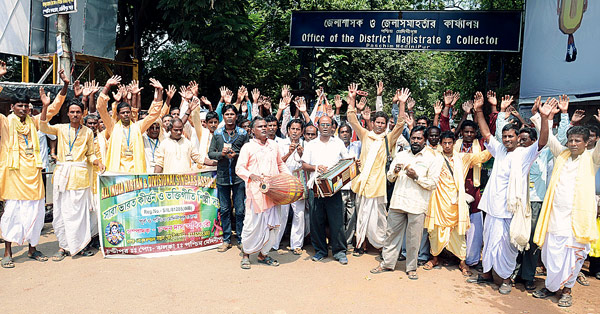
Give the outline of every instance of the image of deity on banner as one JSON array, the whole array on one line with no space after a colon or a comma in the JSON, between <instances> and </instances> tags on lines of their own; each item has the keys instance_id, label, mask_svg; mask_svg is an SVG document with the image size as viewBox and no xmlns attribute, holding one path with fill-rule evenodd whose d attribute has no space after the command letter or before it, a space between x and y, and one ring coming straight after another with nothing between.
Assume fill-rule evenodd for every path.
<instances>
[{"instance_id":1,"label":"image of deity on banner","mask_svg":"<svg viewBox=\"0 0 600 314\"><path fill-rule=\"evenodd\" d=\"M113 245L118 245L122 242L125 237L125 231L123 226L121 223L113 221L106 227L105 232L105 236L109 243Z\"/></svg>"}]
</instances>

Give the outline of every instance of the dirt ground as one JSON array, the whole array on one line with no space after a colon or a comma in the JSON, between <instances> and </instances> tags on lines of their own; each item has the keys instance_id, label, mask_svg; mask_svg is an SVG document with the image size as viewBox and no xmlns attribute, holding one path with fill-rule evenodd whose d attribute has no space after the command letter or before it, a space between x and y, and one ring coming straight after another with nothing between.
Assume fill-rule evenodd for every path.
<instances>
[{"instance_id":1,"label":"dirt ground","mask_svg":"<svg viewBox=\"0 0 600 314\"><path fill-rule=\"evenodd\" d=\"M349 264L344 266L329 258L321 262L311 262L309 253L314 253L309 245L308 251L301 255L269 253L281 262L279 268L256 264L256 256L251 256L252 270L240 270L240 251L235 247L224 254L213 250L198 253L150 259L103 259L101 252L92 257L67 258L59 263L49 261L42 263L28 259L26 246L13 248L16 268L12 269L0 269L0 300L3 313L124 313L164 312L177 313L310 313L382 313L399 312L424 313L600 313L600 281L590 277L590 287L584 287L578 284L573 288L574 306L568 309L561 309L556 304L557 298L542 300L535 299L518 284L509 296L502 296L497 291L498 285L484 285L468 284L456 266L428 271L418 268L419 281L409 280L404 272L404 262L399 262L395 272L373 275L368 271L377 265L376 254L359 257L349 256ZM49 257L59 247L48 223L43 232L39 249ZM537 278L538 287L543 286L543 279ZM4 253L3 244L0 254Z\"/></svg>"}]
</instances>

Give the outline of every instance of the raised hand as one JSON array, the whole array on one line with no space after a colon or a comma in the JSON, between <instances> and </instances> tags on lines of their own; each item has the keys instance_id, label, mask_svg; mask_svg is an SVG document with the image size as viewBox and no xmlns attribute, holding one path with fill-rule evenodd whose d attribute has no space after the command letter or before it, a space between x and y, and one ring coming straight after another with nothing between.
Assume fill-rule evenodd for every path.
<instances>
[{"instance_id":1,"label":"raised hand","mask_svg":"<svg viewBox=\"0 0 600 314\"><path fill-rule=\"evenodd\" d=\"M221 98L224 98L228 90L228 88L224 86L222 86L221 88L220 86L220 90L219 88Z\"/></svg>"},{"instance_id":2,"label":"raised hand","mask_svg":"<svg viewBox=\"0 0 600 314\"><path fill-rule=\"evenodd\" d=\"M539 107L542 105L541 100L541 96L538 96L535 100L533 105L531 109L532 116L533 115L535 115L538 111Z\"/></svg>"},{"instance_id":3,"label":"raised hand","mask_svg":"<svg viewBox=\"0 0 600 314\"><path fill-rule=\"evenodd\" d=\"M192 100L193 94L190 88L185 86L180 86L179 93L183 100L184 99L189 102Z\"/></svg>"},{"instance_id":4,"label":"raised hand","mask_svg":"<svg viewBox=\"0 0 600 314\"><path fill-rule=\"evenodd\" d=\"M286 104L286 106L289 106L291 103L291 93L288 92L283 98L283 100Z\"/></svg>"},{"instance_id":5,"label":"raised hand","mask_svg":"<svg viewBox=\"0 0 600 314\"><path fill-rule=\"evenodd\" d=\"M7 67L5 62L1 60L0 61L0 78L6 74L7 72Z\"/></svg>"},{"instance_id":6,"label":"raised hand","mask_svg":"<svg viewBox=\"0 0 600 314\"><path fill-rule=\"evenodd\" d=\"M194 110L200 106L200 99L196 97L193 97L190 103L189 108L189 112L193 112Z\"/></svg>"},{"instance_id":7,"label":"raised hand","mask_svg":"<svg viewBox=\"0 0 600 314\"><path fill-rule=\"evenodd\" d=\"M462 108L465 113L466 114L470 114L474 106L474 104L472 100L468 100L470 101L467 101L462 104Z\"/></svg>"},{"instance_id":8,"label":"raised hand","mask_svg":"<svg viewBox=\"0 0 600 314\"><path fill-rule=\"evenodd\" d=\"M123 94L121 93L121 89L119 88L116 93L114 92L112 92L112 93L114 100L114 101L119 102L122 100Z\"/></svg>"},{"instance_id":9,"label":"raised hand","mask_svg":"<svg viewBox=\"0 0 600 314\"><path fill-rule=\"evenodd\" d=\"M281 110L282 111L288 108L289 107L289 103L284 100L284 98L280 98L279 107L278 105L278 110Z\"/></svg>"},{"instance_id":10,"label":"raised hand","mask_svg":"<svg viewBox=\"0 0 600 314\"><path fill-rule=\"evenodd\" d=\"M190 81L189 84L189 88L194 96L198 97L199 90L198 89L198 84L194 81ZM168 92L167 93L168 95Z\"/></svg>"},{"instance_id":11,"label":"raised hand","mask_svg":"<svg viewBox=\"0 0 600 314\"><path fill-rule=\"evenodd\" d=\"M271 114L272 110L272 105L271 98L269 97L264 97L263 107Z\"/></svg>"},{"instance_id":12,"label":"raised hand","mask_svg":"<svg viewBox=\"0 0 600 314\"><path fill-rule=\"evenodd\" d=\"M457 116L459 111L458 112L458 108L453 108L452 111L452 116L453 118Z\"/></svg>"},{"instance_id":13,"label":"raised hand","mask_svg":"<svg viewBox=\"0 0 600 314\"><path fill-rule=\"evenodd\" d=\"M121 99L122 99L128 95L127 87L123 85L119 85L118 91L121 95ZM129 100L131 97L131 95L129 95Z\"/></svg>"},{"instance_id":14,"label":"raised hand","mask_svg":"<svg viewBox=\"0 0 600 314\"><path fill-rule=\"evenodd\" d=\"M243 85L238 88L237 96L237 100L236 103L241 103L244 98L245 95L247 91L245 87Z\"/></svg>"},{"instance_id":15,"label":"raised hand","mask_svg":"<svg viewBox=\"0 0 600 314\"><path fill-rule=\"evenodd\" d=\"M406 105L406 110L408 111L412 111L415 105L416 105L416 101L411 97L410 96L407 100Z\"/></svg>"},{"instance_id":16,"label":"raised hand","mask_svg":"<svg viewBox=\"0 0 600 314\"><path fill-rule=\"evenodd\" d=\"M486 95L488 103L489 103L493 106L497 106L497 102L496 93L494 92L495 91L489 90Z\"/></svg>"},{"instance_id":17,"label":"raised hand","mask_svg":"<svg viewBox=\"0 0 600 314\"><path fill-rule=\"evenodd\" d=\"M371 117L371 111L370 107L366 106L362 113L363 118L367 121L369 121Z\"/></svg>"},{"instance_id":18,"label":"raised hand","mask_svg":"<svg viewBox=\"0 0 600 314\"><path fill-rule=\"evenodd\" d=\"M284 98L288 95L289 92L290 94L290 86L288 85L284 85L281 90L281 97Z\"/></svg>"},{"instance_id":19,"label":"raised hand","mask_svg":"<svg viewBox=\"0 0 600 314\"><path fill-rule=\"evenodd\" d=\"M568 96L563 94L564 95L559 96L558 103L558 107L562 113L566 113L568 112L569 102L569 98Z\"/></svg>"},{"instance_id":20,"label":"raised hand","mask_svg":"<svg viewBox=\"0 0 600 314\"><path fill-rule=\"evenodd\" d=\"M453 92L451 106L453 107L457 102L460 98L460 94L459 92L455 92L454 94Z\"/></svg>"},{"instance_id":21,"label":"raised hand","mask_svg":"<svg viewBox=\"0 0 600 314\"><path fill-rule=\"evenodd\" d=\"M339 94L334 96L334 102L336 109L340 110L342 106L342 100L340 95Z\"/></svg>"},{"instance_id":22,"label":"raised hand","mask_svg":"<svg viewBox=\"0 0 600 314\"><path fill-rule=\"evenodd\" d=\"M225 93L225 96L223 97L225 105L226 104L230 104L232 100L233 94L233 92L231 90L227 89Z\"/></svg>"},{"instance_id":23,"label":"raised hand","mask_svg":"<svg viewBox=\"0 0 600 314\"><path fill-rule=\"evenodd\" d=\"M348 103L350 103L350 101L355 101L359 85L355 83L351 83L348 87Z\"/></svg>"},{"instance_id":24,"label":"raised hand","mask_svg":"<svg viewBox=\"0 0 600 314\"><path fill-rule=\"evenodd\" d=\"M164 89L161 83L157 80L153 78L150 78L150 85L155 88L154 99L156 101L162 101L163 93L163 89Z\"/></svg>"},{"instance_id":25,"label":"raised hand","mask_svg":"<svg viewBox=\"0 0 600 314\"><path fill-rule=\"evenodd\" d=\"M306 103L304 97L296 97L295 102L296 106L299 111L303 113L306 112L307 108L306 107Z\"/></svg>"},{"instance_id":26,"label":"raised hand","mask_svg":"<svg viewBox=\"0 0 600 314\"><path fill-rule=\"evenodd\" d=\"M327 105L326 112L326 113L329 117L333 118L335 114L335 112L332 106L331 105Z\"/></svg>"},{"instance_id":27,"label":"raised hand","mask_svg":"<svg viewBox=\"0 0 600 314\"><path fill-rule=\"evenodd\" d=\"M599 121L600 123L600 110L599 108L596 115L594 115L594 116L598 123Z\"/></svg>"},{"instance_id":28,"label":"raised hand","mask_svg":"<svg viewBox=\"0 0 600 314\"><path fill-rule=\"evenodd\" d=\"M48 107L50 105L51 101L49 95L50 94L46 94L44 89L41 85L40 87L39 90L40 99L44 107Z\"/></svg>"},{"instance_id":29,"label":"raised hand","mask_svg":"<svg viewBox=\"0 0 600 314\"><path fill-rule=\"evenodd\" d=\"M506 95L502 97L501 106L501 111L506 111L508 107L513 101L513 96L507 95Z\"/></svg>"},{"instance_id":30,"label":"raised hand","mask_svg":"<svg viewBox=\"0 0 600 314\"><path fill-rule=\"evenodd\" d=\"M367 106L367 101L366 97L362 96L360 100L356 107L358 111L363 111Z\"/></svg>"},{"instance_id":31,"label":"raised hand","mask_svg":"<svg viewBox=\"0 0 600 314\"><path fill-rule=\"evenodd\" d=\"M539 110L540 116L547 119L552 113L558 104L558 101L554 98L548 98L546 102L541 106L540 106L538 110Z\"/></svg>"},{"instance_id":32,"label":"raised hand","mask_svg":"<svg viewBox=\"0 0 600 314\"><path fill-rule=\"evenodd\" d=\"M483 94L479 91L475 93L473 103L473 107L475 112L480 111L482 110L483 104L484 103Z\"/></svg>"},{"instance_id":33,"label":"raised hand","mask_svg":"<svg viewBox=\"0 0 600 314\"><path fill-rule=\"evenodd\" d=\"M414 120L410 115L405 113L404 121L411 131L414 126Z\"/></svg>"},{"instance_id":34,"label":"raised hand","mask_svg":"<svg viewBox=\"0 0 600 314\"><path fill-rule=\"evenodd\" d=\"M576 125L580 123L583 119L585 116L585 111L580 109L579 109L575 111L571 119L571 124Z\"/></svg>"},{"instance_id":35,"label":"raised hand","mask_svg":"<svg viewBox=\"0 0 600 314\"><path fill-rule=\"evenodd\" d=\"M442 102L438 100L437 100L435 104L433 105L434 109L434 113L437 117L438 116L442 113L443 107Z\"/></svg>"},{"instance_id":36,"label":"raised hand","mask_svg":"<svg viewBox=\"0 0 600 314\"><path fill-rule=\"evenodd\" d=\"M212 105L210 101L204 96L203 96L200 98L201 102L210 107L212 107Z\"/></svg>"},{"instance_id":37,"label":"raised hand","mask_svg":"<svg viewBox=\"0 0 600 314\"><path fill-rule=\"evenodd\" d=\"M452 104L454 94L452 90L446 90L443 95L444 105L449 107L453 105Z\"/></svg>"},{"instance_id":38,"label":"raised hand","mask_svg":"<svg viewBox=\"0 0 600 314\"><path fill-rule=\"evenodd\" d=\"M176 92L176 87L173 85L169 85L167 91L166 89L167 100L170 101L172 99Z\"/></svg>"},{"instance_id":39,"label":"raised hand","mask_svg":"<svg viewBox=\"0 0 600 314\"><path fill-rule=\"evenodd\" d=\"M91 82L85 82L83 87L82 92L83 96L86 97L90 96L92 93L93 86Z\"/></svg>"},{"instance_id":40,"label":"raised hand","mask_svg":"<svg viewBox=\"0 0 600 314\"><path fill-rule=\"evenodd\" d=\"M105 86L110 88L111 87L118 85L121 81L121 77L117 75L115 75L108 79L105 85Z\"/></svg>"},{"instance_id":41,"label":"raised hand","mask_svg":"<svg viewBox=\"0 0 600 314\"><path fill-rule=\"evenodd\" d=\"M70 84L70 80L65 73L64 69L61 69L59 72L60 79L62 80L64 85L68 85Z\"/></svg>"},{"instance_id":42,"label":"raised hand","mask_svg":"<svg viewBox=\"0 0 600 314\"><path fill-rule=\"evenodd\" d=\"M135 80L134 79L131 83L131 93L132 95L136 95L140 94L143 89L143 87L140 88L139 85L139 81Z\"/></svg>"},{"instance_id":43,"label":"raised hand","mask_svg":"<svg viewBox=\"0 0 600 314\"><path fill-rule=\"evenodd\" d=\"M410 90L407 88L402 88L399 97L399 101L402 103L406 103L411 94Z\"/></svg>"},{"instance_id":44,"label":"raised hand","mask_svg":"<svg viewBox=\"0 0 600 314\"><path fill-rule=\"evenodd\" d=\"M399 101L400 89L397 89L392 99L392 103L395 104Z\"/></svg>"},{"instance_id":45,"label":"raised hand","mask_svg":"<svg viewBox=\"0 0 600 314\"><path fill-rule=\"evenodd\" d=\"M83 86L81 85L79 80L76 80L73 85L74 94L76 98L79 98L82 94L83 90Z\"/></svg>"},{"instance_id":46,"label":"raised hand","mask_svg":"<svg viewBox=\"0 0 600 314\"><path fill-rule=\"evenodd\" d=\"M382 96L382 94L384 90L384 85L382 81L380 81L376 86L377 96Z\"/></svg>"},{"instance_id":47,"label":"raised hand","mask_svg":"<svg viewBox=\"0 0 600 314\"><path fill-rule=\"evenodd\" d=\"M256 104L257 104L260 96L260 91L256 88L252 90L251 94L253 99L253 103Z\"/></svg>"}]
</instances>

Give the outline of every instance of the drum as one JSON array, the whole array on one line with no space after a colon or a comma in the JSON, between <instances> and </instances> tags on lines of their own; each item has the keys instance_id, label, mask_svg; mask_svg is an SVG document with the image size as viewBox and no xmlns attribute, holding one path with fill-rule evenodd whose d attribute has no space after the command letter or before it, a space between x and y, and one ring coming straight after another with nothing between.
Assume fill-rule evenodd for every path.
<instances>
[{"instance_id":1,"label":"drum","mask_svg":"<svg viewBox=\"0 0 600 314\"><path fill-rule=\"evenodd\" d=\"M301 181L296 177L292 175L284 173L266 178L264 182L260 185L259 190L263 193L277 205L281 205L290 204L302 198L304 193L304 187Z\"/></svg>"}]
</instances>

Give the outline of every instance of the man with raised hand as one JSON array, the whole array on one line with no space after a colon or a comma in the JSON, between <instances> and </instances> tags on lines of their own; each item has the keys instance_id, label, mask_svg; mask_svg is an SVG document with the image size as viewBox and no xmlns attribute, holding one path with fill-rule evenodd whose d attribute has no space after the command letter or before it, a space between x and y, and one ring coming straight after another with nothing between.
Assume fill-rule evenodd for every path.
<instances>
[{"instance_id":1,"label":"man with raised hand","mask_svg":"<svg viewBox=\"0 0 600 314\"><path fill-rule=\"evenodd\" d=\"M98 111L106 127L107 148L105 165L107 170L111 172L134 173L146 173L146 166L144 143L142 134L159 118L163 103L163 88L159 81L150 78L151 85L155 88L154 100L149 110L149 114L143 119L136 122L132 122L131 117L131 105L125 102L120 102L116 107L118 121L115 124L110 117L107 110L108 97L111 87L118 85L121 80L121 76L113 76L106 83L98 99Z\"/></svg>"},{"instance_id":2,"label":"man with raised hand","mask_svg":"<svg viewBox=\"0 0 600 314\"><path fill-rule=\"evenodd\" d=\"M357 195L357 205L358 215L356 231L357 239L357 249L359 253L364 252L366 245L365 238L377 249L382 247L385 239L387 198L385 174L388 157L393 153L397 141L404 127L403 114L397 122L393 131L387 134L385 132L388 121L388 116L380 110L371 115L374 130L370 131L360 125L356 112L356 96L358 88L358 84L351 84L348 88L348 121L362 143L360 159L362 165L361 174L352 180L352 189ZM410 94L409 89L402 89L399 96L401 113Z\"/></svg>"},{"instance_id":3,"label":"man with raised hand","mask_svg":"<svg viewBox=\"0 0 600 314\"><path fill-rule=\"evenodd\" d=\"M561 296L557 304L561 307L570 307L573 302L571 290L575 283L579 272L591 248L591 243L598 240L599 235L596 223L597 209L595 194L595 176L600 166L600 147L597 143L593 150L586 150L586 145L589 140L589 131L586 127L574 126L567 131L567 147L563 146L554 136L550 136L548 146L555 158L553 171L539 216L533 240L538 246L542 247L541 257L547 271L547 275L544 288L534 292L533 296L537 298L546 298L553 295L562 287Z\"/></svg>"},{"instance_id":4,"label":"man with raised hand","mask_svg":"<svg viewBox=\"0 0 600 314\"><path fill-rule=\"evenodd\" d=\"M104 165L95 157L94 134L92 130L81 124L83 105L75 98L68 106L69 123L50 126L47 120L47 114L48 102L43 102L43 108L40 119L40 128L42 132L57 136L57 165L54 171L53 180L53 227L59 243L59 251L52 257L53 261L61 261L68 255L74 256L84 249L91 239L91 223L90 212L93 208L93 198L91 191L93 175L92 166L96 166L100 172L104 171ZM83 251L82 255L89 256L94 254Z\"/></svg>"},{"instance_id":5,"label":"man with raised hand","mask_svg":"<svg viewBox=\"0 0 600 314\"><path fill-rule=\"evenodd\" d=\"M28 257L41 262L47 261L47 257L36 249L44 223L45 207L45 191L42 179L42 160L37 132L39 128L39 115L32 118L29 114L29 96L18 96L11 99L11 110L14 112L7 117L0 114L0 183L0 198L5 200L4 212L1 219L0 226L5 244L4 258L1 263L2 268L14 268L14 263L12 257L12 243L24 244L26 240L29 244ZM70 81L62 69L59 73L64 86L51 105L47 109L47 118L50 119L58 113L66 95ZM42 87L40 90L40 97L43 102L50 102ZM0 71L4 72L4 64L0 64Z\"/></svg>"},{"instance_id":6,"label":"man with raised hand","mask_svg":"<svg viewBox=\"0 0 600 314\"><path fill-rule=\"evenodd\" d=\"M528 186L528 174L531 166L547 143L549 130L547 121L548 115L556 108L556 103L550 102L541 107L539 111L542 118L542 125L539 140L529 147L518 147L518 128L512 124L506 125L502 131L502 144L491 134L482 110L484 101L482 92L476 92L474 100L474 109L477 121L488 150L495 159L491 175L478 208L487 213L485 220L483 233L484 243L482 260L484 273L467 280L472 283L493 283L492 268L503 281L499 289L500 294L509 294L512 289L510 277L515 269L518 252L526 248L530 230L526 228L519 228L524 224L530 223L531 215L527 200Z\"/></svg>"}]
</instances>

